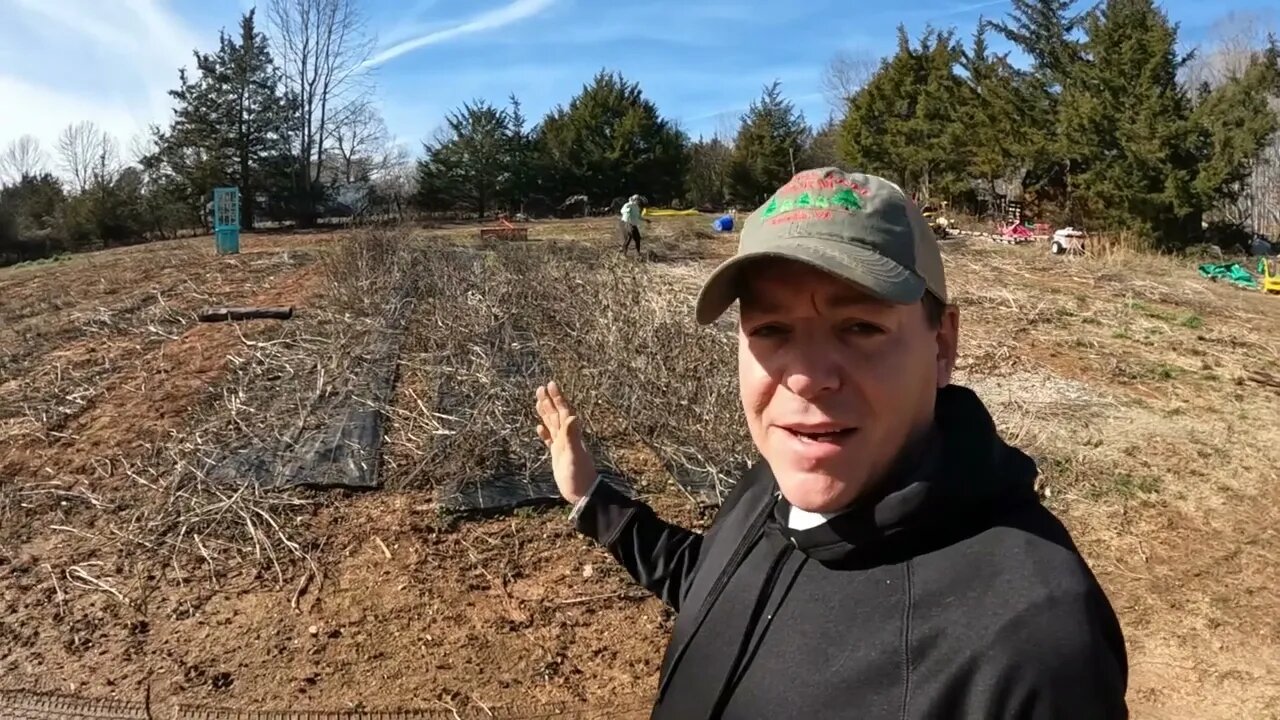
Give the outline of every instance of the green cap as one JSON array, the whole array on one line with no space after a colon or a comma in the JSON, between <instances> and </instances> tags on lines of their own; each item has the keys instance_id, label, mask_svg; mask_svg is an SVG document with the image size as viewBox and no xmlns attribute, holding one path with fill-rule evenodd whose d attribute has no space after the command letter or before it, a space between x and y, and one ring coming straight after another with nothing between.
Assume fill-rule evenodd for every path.
<instances>
[{"instance_id":1,"label":"green cap","mask_svg":"<svg viewBox=\"0 0 1280 720\"><path fill-rule=\"evenodd\" d=\"M739 274L748 260L765 257L778 257L802 262L864 288L874 296L893 303L908 304L920 301L926 291L947 303L944 272L938 242L923 214L898 186L884 178L829 167L799 172L743 223L737 255L720 265L705 283L696 302L696 320L702 324L714 323L738 297L740 292Z\"/></svg>"}]
</instances>

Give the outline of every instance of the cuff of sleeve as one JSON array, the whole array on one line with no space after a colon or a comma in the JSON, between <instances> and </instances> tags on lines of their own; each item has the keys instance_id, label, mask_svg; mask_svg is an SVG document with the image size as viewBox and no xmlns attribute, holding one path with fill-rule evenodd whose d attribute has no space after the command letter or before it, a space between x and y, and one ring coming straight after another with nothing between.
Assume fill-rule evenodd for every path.
<instances>
[{"instance_id":1,"label":"cuff of sleeve","mask_svg":"<svg viewBox=\"0 0 1280 720\"><path fill-rule=\"evenodd\" d=\"M588 490L575 504L569 516L569 522L574 525L580 515L601 481L600 475L597 475L596 479Z\"/></svg>"}]
</instances>

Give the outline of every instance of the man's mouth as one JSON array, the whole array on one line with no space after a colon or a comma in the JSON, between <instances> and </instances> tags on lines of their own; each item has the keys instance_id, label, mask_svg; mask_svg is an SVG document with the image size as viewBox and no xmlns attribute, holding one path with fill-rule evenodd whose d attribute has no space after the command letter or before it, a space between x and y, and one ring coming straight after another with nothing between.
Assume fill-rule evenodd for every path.
<instances>
[{"instance_id":1,"label":"man's mouth","mask_svg":"<svg viewBox=\"0 0 1280 720\"><path fill-rule=\"evenodd\" d=\"M856 433L856 428L834 425L785 425L780 427L802 441L814 443L840 443Z\"/></svg>"}]
</instances>

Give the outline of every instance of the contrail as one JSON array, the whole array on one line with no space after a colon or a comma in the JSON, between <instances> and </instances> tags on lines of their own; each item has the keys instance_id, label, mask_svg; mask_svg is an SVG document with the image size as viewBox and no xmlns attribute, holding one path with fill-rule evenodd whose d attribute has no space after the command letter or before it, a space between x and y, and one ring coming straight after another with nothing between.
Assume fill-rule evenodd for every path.
<instances>
[{"instance_id":1,"label":"contrail","mask_svg":"<svg viewBox=\"0 0 1280 720\"><path fill-rule=\"evenodd\" d=\"M555 0L515 0L508 5L479 15L456 26L436 31L398 43L382 51L362 64L365 68L378 65L422 47L440 43L457 37L486 31L499 28L539 14L554 4Z\"/></svg>"}]
</instances>

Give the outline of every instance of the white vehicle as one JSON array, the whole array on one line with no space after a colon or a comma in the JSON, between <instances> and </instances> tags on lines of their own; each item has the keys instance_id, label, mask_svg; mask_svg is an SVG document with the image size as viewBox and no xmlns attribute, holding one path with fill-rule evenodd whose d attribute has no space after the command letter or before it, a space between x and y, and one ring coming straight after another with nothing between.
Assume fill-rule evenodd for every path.
<instances>
[{"instance_id":1,"label":"white vehicle","mask_svg":"<svg viewBox=\"0 0 1280 720\"><path fill-rule=\"evenodd\" d=\"M1067 227L1055 231L1050 242L1050 252L1055 255L1083 253L1086 233L1071 227Z\"/></svg>"}]
</instances>

